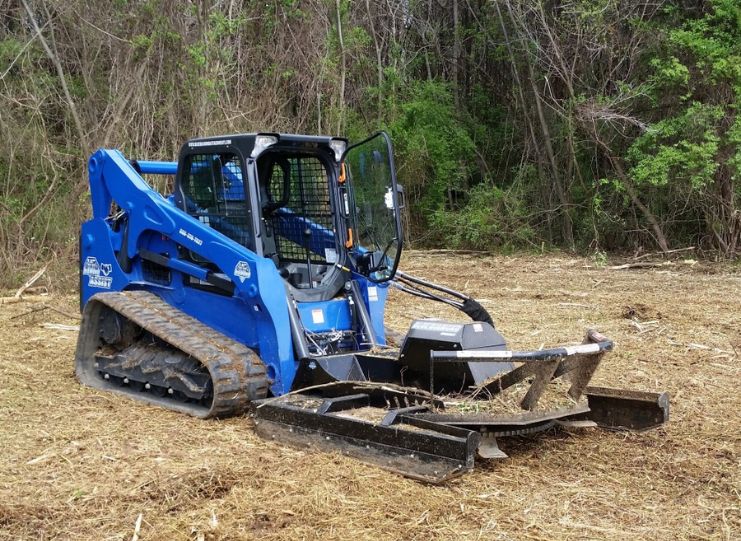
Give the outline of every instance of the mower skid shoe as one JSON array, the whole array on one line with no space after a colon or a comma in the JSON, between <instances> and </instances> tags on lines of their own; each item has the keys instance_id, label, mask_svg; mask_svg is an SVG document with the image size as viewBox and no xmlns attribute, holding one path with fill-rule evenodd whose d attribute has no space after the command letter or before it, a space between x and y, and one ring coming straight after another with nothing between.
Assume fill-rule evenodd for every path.
<instances>
[{"instance_id":1,"label":"mower skid shoe","mask_svg":"<svg viewBox=\"0 0 741 541\"><path fill-rule=\"evenodd\" d=\"M580 419L594 421L599 427L614 428L620 428L638 431L650 430L666 423L669 419L669 394L665 392L658 393L590 386L584 390L588 401L589 412L574 417L575 420Z\"/></svg>"},{"instance_id":2,"label":"mower skid shoe","mask_svg":"<svg viewBox=\"0 0 741 541\"><path fill-rule=\"evenodd\" d=\"M335 451L414 479L435 484L441 483L472 470L480 438L479 434L473 431L417 419L399 409L397 415L392 409L381 422L374 422L337 414L347 412L348 407L334 408L324 405L314 409L299 407L277 399L267 399L252 403L257 435L262 437L299 447L309 446L321 451ZM355 395L350 399L363 401L361 395Z\"/></svg>"}]
</instances>

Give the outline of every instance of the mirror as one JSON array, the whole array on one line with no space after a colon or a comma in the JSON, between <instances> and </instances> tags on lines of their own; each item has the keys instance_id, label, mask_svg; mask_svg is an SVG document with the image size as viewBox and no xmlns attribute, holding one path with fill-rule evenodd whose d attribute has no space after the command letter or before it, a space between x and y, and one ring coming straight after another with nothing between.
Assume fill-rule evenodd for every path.
<instances>
[{"instance_id":1,"label":"mirror","mask_svg":"<svg viewBox=\"0 0 741 541\"><path fill-rule=\"evenodd\" d=\"M396 178L392 144L389 136L384 132L378 132L367 139L349 147L343 156L343 160L350 179L354 226L357 242L351 253L357 269L374 282L381 282L389 280L394 276L401 253L402 241L401 223L399 213L398 188Z\"/></svg>"}]
</instances>

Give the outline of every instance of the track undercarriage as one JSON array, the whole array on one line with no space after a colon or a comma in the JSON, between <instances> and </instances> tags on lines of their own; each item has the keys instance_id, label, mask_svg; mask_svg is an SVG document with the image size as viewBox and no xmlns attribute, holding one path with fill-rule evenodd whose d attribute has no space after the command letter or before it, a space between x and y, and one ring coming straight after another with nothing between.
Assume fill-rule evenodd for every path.
<instances>
[{"instance_id":1,"label":"track undercarriage","mask_svg":"<svg viewBox=\"0 0 741 541\"><path fill-rule=\"evenodd\" d=\"M76 355L76 374L82 382L95 388L122 393L132 398L202 418L231 416L245 412L250 402L267 396L268 384L264 365L252 350L195 320L150 293L142 291L100 294L86 304Z\"/></svg>"}]
</instances>

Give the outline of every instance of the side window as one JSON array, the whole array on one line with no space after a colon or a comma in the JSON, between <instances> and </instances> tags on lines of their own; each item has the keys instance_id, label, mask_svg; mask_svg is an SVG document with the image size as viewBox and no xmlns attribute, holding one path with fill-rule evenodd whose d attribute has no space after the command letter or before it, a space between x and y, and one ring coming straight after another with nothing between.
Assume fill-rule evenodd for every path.
<instances>
[{"instance_id":1,"label":"side window","mask_svg":"<svg viewBox=\"0 0 741 541\"><path fill-rule=\"evenodd\" d=\"M248 248L254 251L254 236L251 229L251 223L245 193L244 179L242 163L239 157L231 152L214 154L196 154L188 157L182 182L185 210L204 224L209 226Z\"/></svg>"}]
</instances>

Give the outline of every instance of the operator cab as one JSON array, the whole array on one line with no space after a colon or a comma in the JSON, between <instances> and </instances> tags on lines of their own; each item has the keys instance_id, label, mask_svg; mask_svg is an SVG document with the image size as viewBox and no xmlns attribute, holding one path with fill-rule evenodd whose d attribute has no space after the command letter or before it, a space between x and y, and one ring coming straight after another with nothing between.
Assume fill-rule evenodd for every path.
<instances>
[{"instance_id":1,"label":"operator cab","mask_svg":"<svg viewBox=\"0 0 741 541\"><path fill-rule=\"evenodd\" d=\"M396 185L391 145L387 135L382 132L347 149L347 140L329 137L280 134L245 134L190 140L181 150L175 190L175 203L192 216L261 256L271 260L285 281L290 292L297 301L319 301L333 299L348 281L350 268L378 283L390 279L395 271L401 248L400 220L398 214L399 190ZM356 182L350 187L349 170L357 175Z\"/></svg>"}]
</instances>

